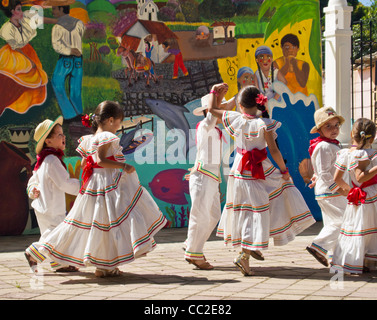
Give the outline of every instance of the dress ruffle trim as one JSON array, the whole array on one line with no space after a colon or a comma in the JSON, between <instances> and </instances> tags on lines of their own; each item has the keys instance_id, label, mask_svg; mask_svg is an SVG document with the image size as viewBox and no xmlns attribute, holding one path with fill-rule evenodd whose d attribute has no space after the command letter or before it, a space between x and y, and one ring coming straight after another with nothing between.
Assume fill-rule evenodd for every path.
<instances>
[{"instance_id":1,"label":"dress ruffle trim","mask_svg":"<svg viewBox=\"0 0 377 320\"><path fill-rule=\"evenodd\" d=\"M239 137L242 133L246 139L251 139L258 138L263 130L268 131L266 132L273 131L274 133L274 137L277 138L276 130L281 127L281 123L275 120L271 119L264 118L248 119L244 117L241 113L233 111L227 111L223 113L223 121L224 127L229 134L233 137Z\"/></svg>"}]
</instances>

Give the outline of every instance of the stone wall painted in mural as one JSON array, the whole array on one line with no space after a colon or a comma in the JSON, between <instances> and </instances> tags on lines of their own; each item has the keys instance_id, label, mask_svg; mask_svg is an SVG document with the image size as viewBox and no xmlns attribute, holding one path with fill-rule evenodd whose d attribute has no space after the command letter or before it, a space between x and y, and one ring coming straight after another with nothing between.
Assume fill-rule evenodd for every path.
<instances>
[{"instance_id":1,"label":"stone wall painted in mural","mask_svg":"<svg viewBox=\"0 0 377 320\"><path fill-rule=\"evenodd\" d=\"M169 221L167 227L185 227L188 223L190 208L188 181L184 178L195 161L195 127L201 119L191 112L201 104L201 97L207 94L214 83L227 82L230 88L225 99L232 100L244 85L255 84L269 97L268 106L270 116L283 124L277 132L279 146L295 183L303 195L317 220L321 218L312 190L306 187L298 171L299 162L308 157L309 131L314 124L313 113L322 104L321 67L321 49L318 0L243 1L239 0L153 0L122 1L112 0L77 0L70 5L70 15L80 20L85 28L83 35L77 31L82 41L81 59L74 56L71 61L62 60L62 52L54 37L54 16L51 8L23 5L25 21L33 22L29 11L36 11L47 20L36 28L14 29L9 23L11 18L0 12L0 101L0 150L1 156L0 235L11 235L38 231L38 226L26 194L26 183L36 161L33 136L36 125L45 119L55 119L60 115L64 116L63 129L67 137L65 160L70 176L80 178L81 173L80 160L76 151L77 139L91 131L81 124L81 114L91 114L98 104L105 100L117 100L124 109L125 118L119 131L127 161L135 165L141 184L147 188ZM233 149L232 139L226 135L223 150L223 175L220 187L223 206L225 199L227 170L232 163ZM67 195L67 211L76 199ZM12 0L2 0L2 6Z\"/></svg>"}]
</instances>

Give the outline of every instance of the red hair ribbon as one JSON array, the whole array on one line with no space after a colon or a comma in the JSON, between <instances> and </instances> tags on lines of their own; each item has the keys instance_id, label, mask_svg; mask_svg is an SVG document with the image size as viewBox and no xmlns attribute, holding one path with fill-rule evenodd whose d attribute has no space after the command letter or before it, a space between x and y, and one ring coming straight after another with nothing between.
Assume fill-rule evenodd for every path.
<instances>
[{"instance_id":1,"label":"red hair ribbon","mask_svg":"<svg viewBox=\"0 0 377 320\"><path fill-rule=\"evenodd\" d=\"M256 100L256 102L257 104L265 106L268 101L268 99L265 95L261 94L258 94Z\"/></svg>"},{"instance_id":2,"label":"red hair ribbon","mask_svg":"<svg viewBox=\"0 0 377 320\"><path fill-rule=\"evenodd\" d=\"M90 113L89 115L87 114L83 115L81 119L82 124L86 127L91 128L92 126L93 119L95 115Z\"/></svg>"}]
</instances>

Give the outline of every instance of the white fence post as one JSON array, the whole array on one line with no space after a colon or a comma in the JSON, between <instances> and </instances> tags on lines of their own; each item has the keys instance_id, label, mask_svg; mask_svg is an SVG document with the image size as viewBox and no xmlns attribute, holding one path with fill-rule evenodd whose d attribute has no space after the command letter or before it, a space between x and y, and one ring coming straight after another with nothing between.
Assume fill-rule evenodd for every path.
<instances>
[{"instance_id":1,"label":"white fence post","mask_svg":"<svg viewBox=\"0 0 377 320\"><path fill-rule=\"evenodd\" d=\"M344 146L350 142L351 122L351 41L352 36L351 23L351 15L353 8L347 5L347 0L329 0L328 7L324 8L325 18L325 30L324 34L325 42L325 105L333 107L338 113L344 117L346 121L342 127L341 132L338 138Z\"/></svg>"}]
</instances>

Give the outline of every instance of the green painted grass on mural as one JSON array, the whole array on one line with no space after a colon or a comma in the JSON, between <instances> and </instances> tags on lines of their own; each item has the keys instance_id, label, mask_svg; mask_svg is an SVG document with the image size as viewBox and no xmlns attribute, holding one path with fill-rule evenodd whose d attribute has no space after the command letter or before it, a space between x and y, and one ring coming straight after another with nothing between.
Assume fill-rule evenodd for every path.
<instances>
[{"instance_id":1,"label":"green painted grass on mural","mask_svg":"<svg viewBox=\"0 0 377 320\"><path fill-rule=\"evenodd\" d=\"M84 109L84 113L88 114L93 112L99 103L106 100L121 101L123 94L118 81L112 78L98 77L92 77L84 76L83 81L82 93L82 97Z\"/></svg>"}]
</instances>

